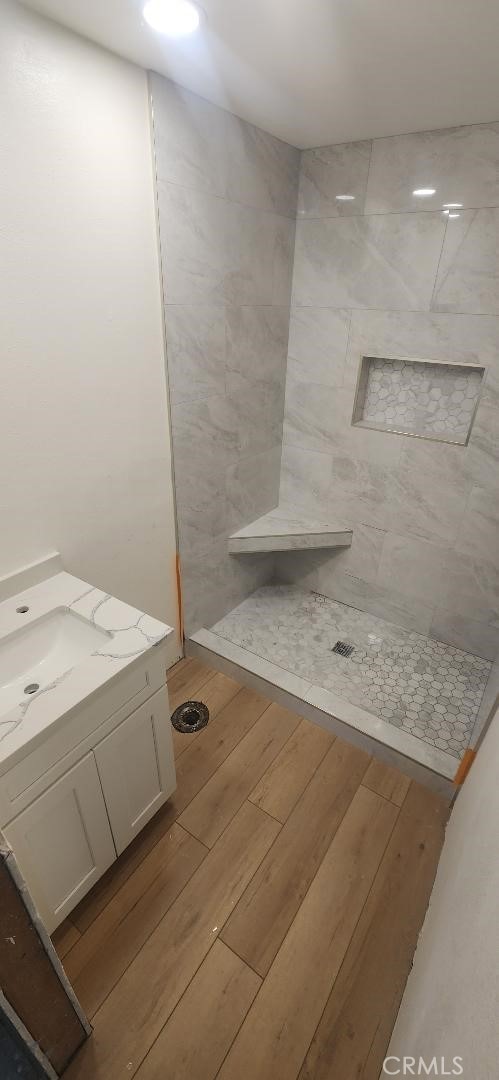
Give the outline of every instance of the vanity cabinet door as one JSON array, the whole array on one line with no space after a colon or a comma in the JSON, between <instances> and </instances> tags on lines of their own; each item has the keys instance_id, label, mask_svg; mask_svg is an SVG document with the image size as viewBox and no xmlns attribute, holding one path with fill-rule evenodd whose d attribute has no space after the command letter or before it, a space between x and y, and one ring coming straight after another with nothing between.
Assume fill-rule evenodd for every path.
<instances>
[{"instance_id":1,"label":"vanity cabinet door","mask_svg":"<svg viewBox=\"0 0 499 1080\"><path fill-rule=\"evenodd\" d=\"M73 768L68 771L4 829L8 841L15 852L18 863L39 912L50 934L57 927L116 858L116 854L94 756L91 751Z\"/></svg>"},{"instance_id":2,"label":"vanity cabinet door","mask_svg":"<svg viewBox=\"0 0 499 1080\"><path fill-rule=\"evenodd\" d=\"M127 718L95 748L95 755L116 847L119 855L176 788L176 781L167 689L163 687Z\"/></svg>"}]
</instances>

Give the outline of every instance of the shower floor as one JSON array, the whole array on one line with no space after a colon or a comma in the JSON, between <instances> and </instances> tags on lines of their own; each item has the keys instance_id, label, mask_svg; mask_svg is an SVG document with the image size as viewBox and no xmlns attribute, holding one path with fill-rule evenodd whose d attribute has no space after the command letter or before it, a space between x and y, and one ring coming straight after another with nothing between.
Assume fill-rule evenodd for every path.
<instances>
[{"instance_id":1,"label":"shower floor","mask_svg":"<svg viewBox=\"0 0 499 1080\"><path fill-rule=\"evenodd\" d=\"M459 759L468 746L491 667L489 661L365 613L316 593L303 591L291 586L265 586L257 591L212 627L212 633L323 689L332 691L344 699L434 747ZM338 641L354 646L351 654L346 657L332 651Z\"/></svg>"}]
</instances>

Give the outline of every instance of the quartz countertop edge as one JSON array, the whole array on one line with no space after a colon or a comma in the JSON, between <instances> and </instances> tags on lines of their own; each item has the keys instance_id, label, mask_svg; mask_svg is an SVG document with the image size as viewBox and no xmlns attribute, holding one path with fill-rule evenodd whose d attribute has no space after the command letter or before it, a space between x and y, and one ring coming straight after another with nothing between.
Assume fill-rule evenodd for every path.
<instances>
[{"instance_id":1,"label":"quartz countertop edge","mask_svg":"<svg viewBox=\"0 0 499 1080\"><path fill-rule=\"evenodd\" d=\"M152 649L163 644L173 632L173 628L80 579L62 571L0 603L0 641L36 622L53 611L62 609L80 615L98 628L112 635L83 660L60 675L28 699L24 699L0 717L0 775L44 740L49 726L51 735L62 722L102 689L108 686L126 669L130 670ZM24 605L30 609L22 615L15 610Z\"/></svg>"}]
</instances>

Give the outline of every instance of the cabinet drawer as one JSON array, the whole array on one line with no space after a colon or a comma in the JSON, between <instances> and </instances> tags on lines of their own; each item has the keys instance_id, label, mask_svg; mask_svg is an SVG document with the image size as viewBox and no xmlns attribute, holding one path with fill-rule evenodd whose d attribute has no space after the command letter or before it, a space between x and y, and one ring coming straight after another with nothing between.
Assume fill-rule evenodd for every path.
<instances>
[{"instance_id":1,"label":"cabinet drawer","mask_svg":"<svg viewBox=\"0 0 499 1080\"><path fill-rule=\"evenodd\" d=\"M94 756L89 753L37 799L4 830L6 838L14 850L21 870L39 912L49 932L55 929L116 858L116 854Z\"/></svg>"},{"instance_id":2,"label":"cabinet drawer","mask_svg":"<svg viewBox=\"0 0 499 1080\"><path fill-rule=\"evenodd\" d=\"M113 730L95 749L95 755L117 852L120 854L175 789L176 781L169 709L166 687L164 687Z\"/></svg>"}]
</instances>

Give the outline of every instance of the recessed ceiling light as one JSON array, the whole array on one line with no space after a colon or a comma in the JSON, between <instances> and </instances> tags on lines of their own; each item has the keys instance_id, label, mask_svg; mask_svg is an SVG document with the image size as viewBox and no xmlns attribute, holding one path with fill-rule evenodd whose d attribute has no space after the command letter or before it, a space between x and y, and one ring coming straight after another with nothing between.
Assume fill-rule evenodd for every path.
<instances>
[{"instance_id":1,"label":"recessed ceiling light","mask_svg":"<svg viewBox=\"0 0 499 1080\"><path fill-rule=\"evenodd\" d=\"M462 208L463 204L455 202L450 202L443 204L443 208L448 209L457 209Z\"/></svg>"},{"instance_id":2,"label":"recessed ceiling light","mask_svg":"<svg viewBox=\"0 0 499 1080\"><path fill-rule=\"evenodd\" d=\"M178 37L190 34L198 28L200 20L199 9L189 0L147 0L143 9L143 15L147 23L156 31L172 37Z\"/></svg>"},{"instance_id":3,"label":"recessed ceiling light","mask_svg":"<svg viewBox=\"0 0 499 1080\"><path fill-rule=\"evenodd\" d=\"M460 217L460 213L456 212L449 212L448 210L448 217L451 218L458 218Z\"/></svg>"},{"instance_id":4,"label":"recessed ceiling light","mask_svg":"<svg viewBox=\"0 0 499 1080\"><path fill-rule=\"evenodd\" d=\"M436 189L430 188L421 188L419 189L415 189L412 194L418 197L428 197L432 196L436 193Z\"/></svg>"},{"instance_id":5,"label":"recessed ceiling light","mask_svg":"<svg viewBox=\"0 0 499 1080\"><path fill-rule=\"evenodd\" d=\"M355 196L351 194L340 194L335 197L338 201L351 201L355 200Z\"/></svg>"}]
</instances>

